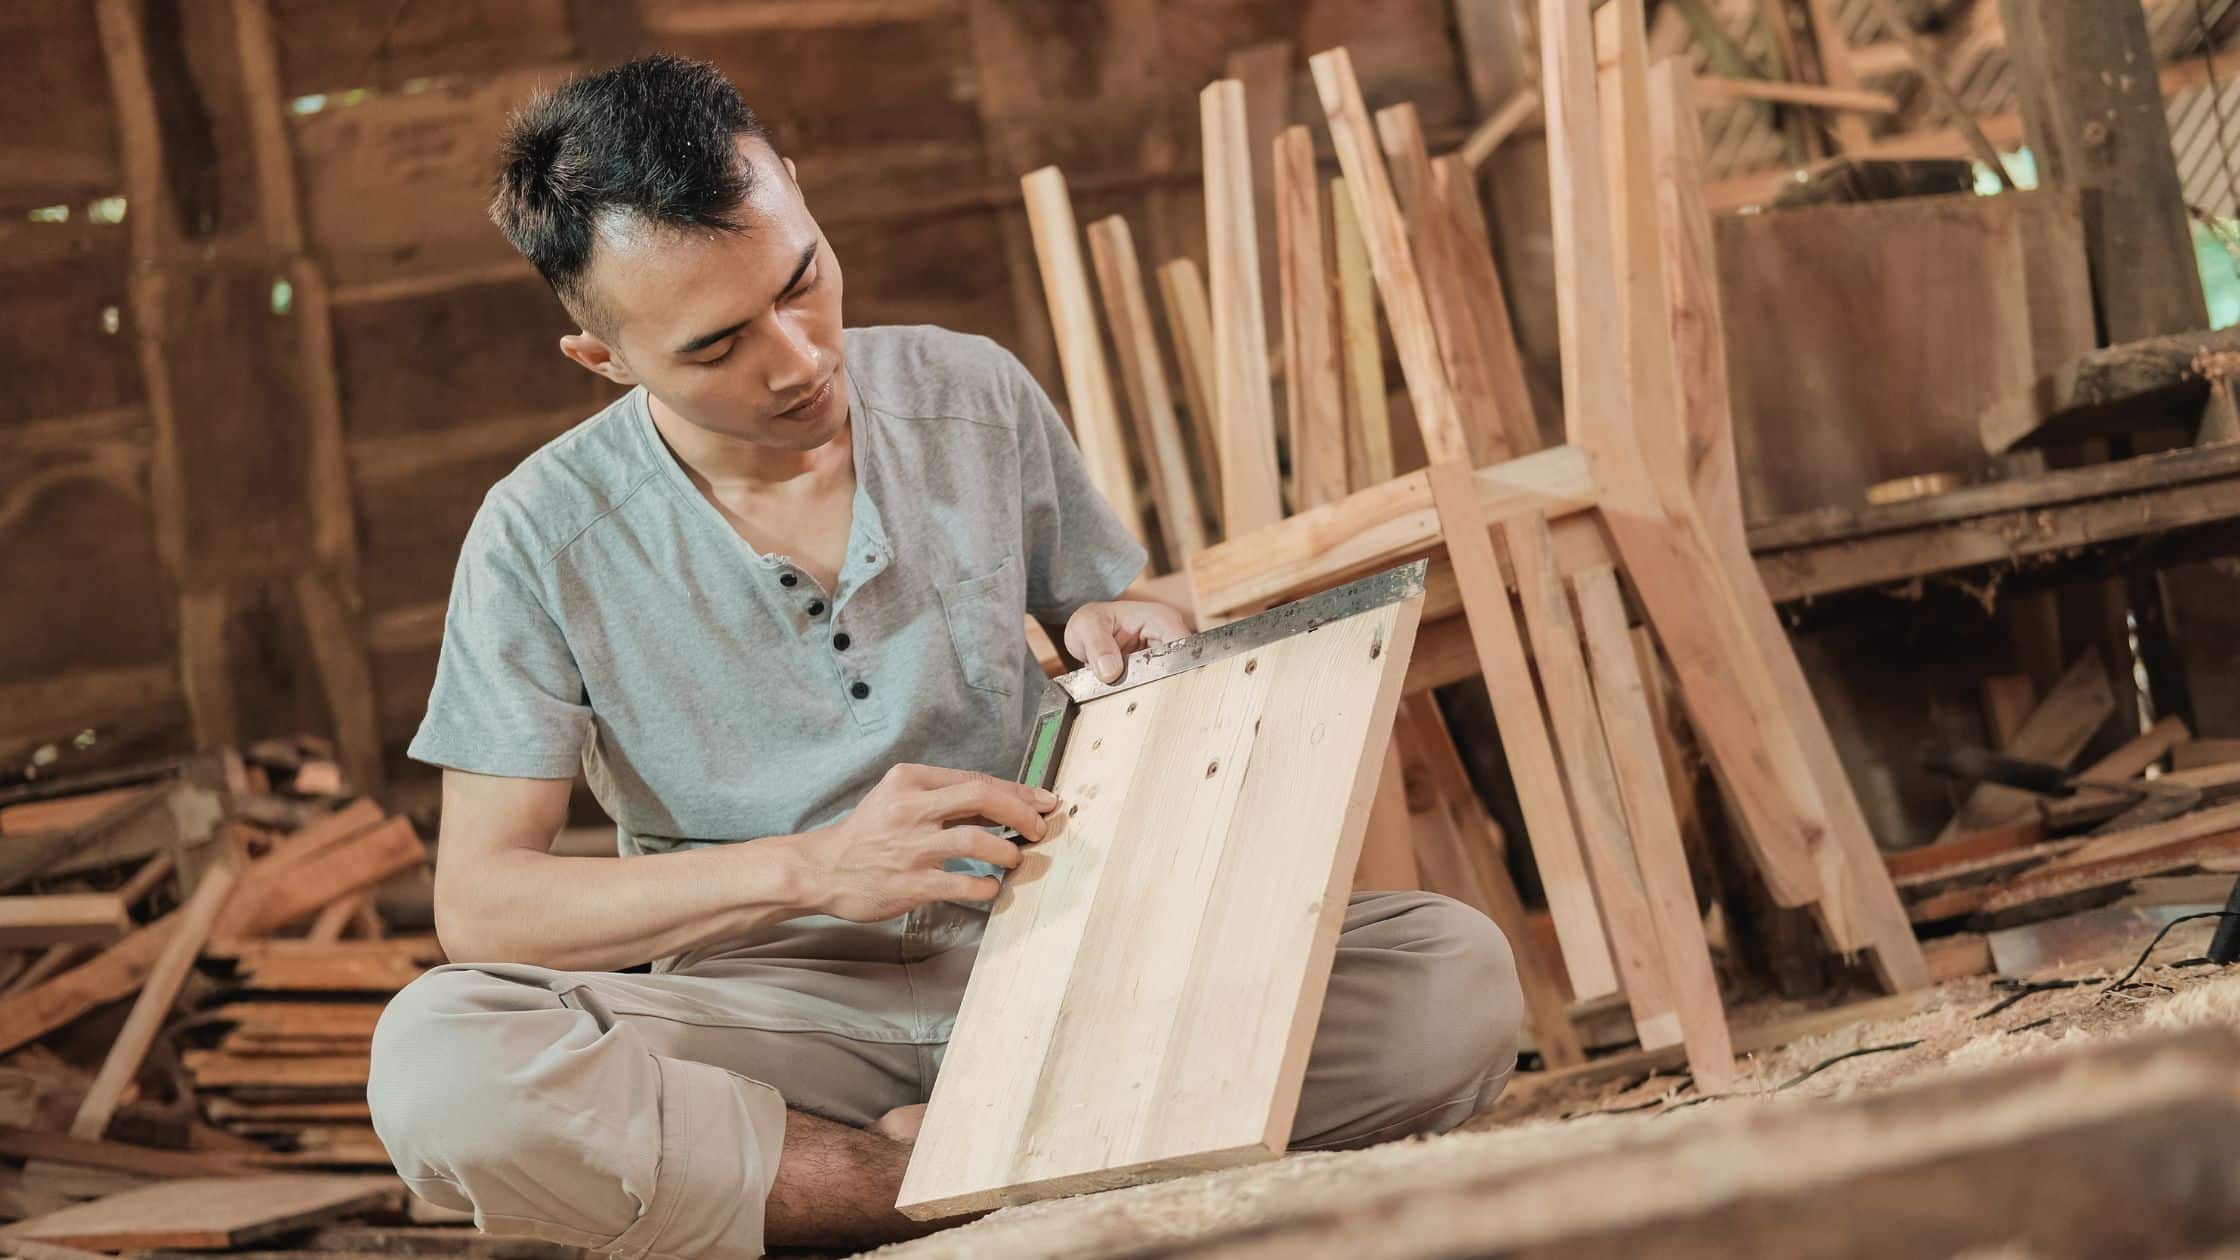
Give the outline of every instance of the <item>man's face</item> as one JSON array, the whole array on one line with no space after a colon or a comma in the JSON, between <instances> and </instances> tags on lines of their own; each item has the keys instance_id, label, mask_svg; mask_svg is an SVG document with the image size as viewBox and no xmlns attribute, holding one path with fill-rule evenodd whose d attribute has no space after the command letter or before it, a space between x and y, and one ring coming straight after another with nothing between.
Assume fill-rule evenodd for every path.
<instances>
[{"instance_id":1,"label":"man's face","mask_svg":"<svg viewBox=\"0 0 2240 1260\"><path fill-rule=\"evenodd\" d=\"M850 402L843 365L841 268L801 196L790 169L762 141L741 140L741 155L753 168L752 188L737 216L747 225L744 232L662 229L608 231L600 236L587 280L608 314L610 340L586 336L578 361L624 384L642 384L672 412L701 428L778 449L809 450L831 441L845 423Z\"/></svg>"}]
</instances>

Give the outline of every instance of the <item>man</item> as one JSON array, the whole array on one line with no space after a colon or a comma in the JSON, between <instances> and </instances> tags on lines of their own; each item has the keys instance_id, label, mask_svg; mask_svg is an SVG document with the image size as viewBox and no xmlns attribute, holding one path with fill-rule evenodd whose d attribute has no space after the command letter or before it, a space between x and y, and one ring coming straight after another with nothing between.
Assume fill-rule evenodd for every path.
<instances>
[{"instance_id":1,"label":"man","mask_svg":"<svg viewBox=\"0 0 2240 1260\"><path fill-rule=\"evenodd\" d=\"M1062 423L1026 371L990 341L927 328L841 329L841 267L755 117L711 66L653 57L570 83L517 117L505 145L493 217L581 324L560 351L630 392L532 456L488 494L461 551L430 708L410 752L446 769L435 912L450 964L400 993L377 1029L369 1096L379 1136L417 1194L474 1213L483 1228L637 1256L753 1256L772 1244L863 1246L922 1231L891 1207L999 879L944 868L960 857L1009 868L1020 859L985 823L1042 839L1055 798L998 777L1016 768L1042 679L1022 633L1027 614L1060 626L1067 649L1112 679L1128 650L1187 631L1177 609L1122 597L1145 557L1089 484ZM1351 902L1293 1136L1298 1147L1351 1145L1454 1127L1498 1093L1512 1068L1520 1005L1509 948L1482 915L1428 894L1375 894ZM579 764L621 833L619 861L550 855Z\"/></svg>"}]
</instances>

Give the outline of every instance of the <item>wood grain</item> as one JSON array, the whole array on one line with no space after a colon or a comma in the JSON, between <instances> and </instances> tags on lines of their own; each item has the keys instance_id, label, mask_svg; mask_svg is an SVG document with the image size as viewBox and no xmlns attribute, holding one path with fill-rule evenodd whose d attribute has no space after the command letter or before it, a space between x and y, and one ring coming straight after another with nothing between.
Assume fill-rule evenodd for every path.
<instances>
[{"instance_id":1,"label":"wood grain","mask_svg":"<svg viewBox=\"0 0 2240 1260\"><path fill-rule=\"evenodd\" d=\"M1421 603L1414 598L1081 705L1057 774L1063 828L1027 852L998 895L897 1205L908 1215L934 1217L1273 1157L1284 1149Z\"/></svg>"},{"instance_id":2,"label":"wood grain","mask_svg":"<svg viewBox=\"0 0 2240 1260\"><path fill-rule=\"evenodd\" d=\"M124 900L112 894L56 894L0 897L0 949L79 944L106 944L123 937L132 927Z\"/></svg>"},{"instance_id":3,"label":"wood grain","mask_svg":"<svg viewBox=\"0 0 2240 1260\"><path fill-rule=\"evenodd\" d=\"M1323 185L1317 172L1312 135L1305 126L1292 126L1277 137L1273 150L1276 239L1284 350L1285 392L1289 422L1294 510L1301 510L1344 498L1349 489L1344 387L1331 258L1331 243L1322 206Z\"/></svg>"},{"instance_id":4,"label":"wood grain","mask_svg":"<svg viewBox=\"0 0 2240 1260\"><path fill-rule=\"evenodd\" d=\"M1195 262L1185 257L1162 264L1157 274L1164 309L1187 404L1187 429L1196 455L1198 483L1206 516L1216 535L1222 532L1218 443L1217 388L1213 358L1210 308L1203 279Z\"/></svg>"},{"instance_id":5,"label":"wood grain","mask_svg":"<svg viewBox=\"0 0 2240 1260\"><path fill-rule=\"evenodd\" d=\"M223 1249L273 1236L357 1209L402 1201L402 1188L394 1176L331 1176L276 1174L234 1178L196 1178L169 1181L62 1209L8 1226L9 1235L40 1241L110 1250L177 1248Z\"/></svg>"}]
</instances>

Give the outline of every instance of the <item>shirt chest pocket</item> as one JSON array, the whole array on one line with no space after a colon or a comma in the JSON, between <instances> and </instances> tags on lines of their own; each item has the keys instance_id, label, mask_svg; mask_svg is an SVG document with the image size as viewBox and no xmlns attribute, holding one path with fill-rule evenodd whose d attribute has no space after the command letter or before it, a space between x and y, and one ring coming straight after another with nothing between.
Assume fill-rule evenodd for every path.
<instances>
[{"instance_id":1,"label":"shirt chest pocket","mask_svg":"<svg viewBox=\"0 0 2240 1260\"><path fill-rule=\"evenodd\" d=\"M1008 557L996 570L981 576L938 587L949 634L966 683L974 688L1003 695L1015 695L1021 681L1024 646L1024 606L1020 570Z\"/></svg>"}]
</instances>

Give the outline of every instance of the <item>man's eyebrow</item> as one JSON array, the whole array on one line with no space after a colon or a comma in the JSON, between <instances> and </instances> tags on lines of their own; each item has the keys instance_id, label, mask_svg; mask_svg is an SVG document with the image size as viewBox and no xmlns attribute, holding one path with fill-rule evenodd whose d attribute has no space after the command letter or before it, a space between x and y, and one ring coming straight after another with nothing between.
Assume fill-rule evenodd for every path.
<instances>
[{"instance_id":1,"label":"man's eyebrow","mask_svg":"<svg viewBox=\"0 0 2240 1260\"><path fill-rule=\"evenodd\" d=\"M676 354L689 354L703 349L736 333L752 321L744 320L728 326L698 335L676 349ZM792 292L815 259L820 242L812 242L803 251L779 296Z\"/></svg>"}]
</instances>

